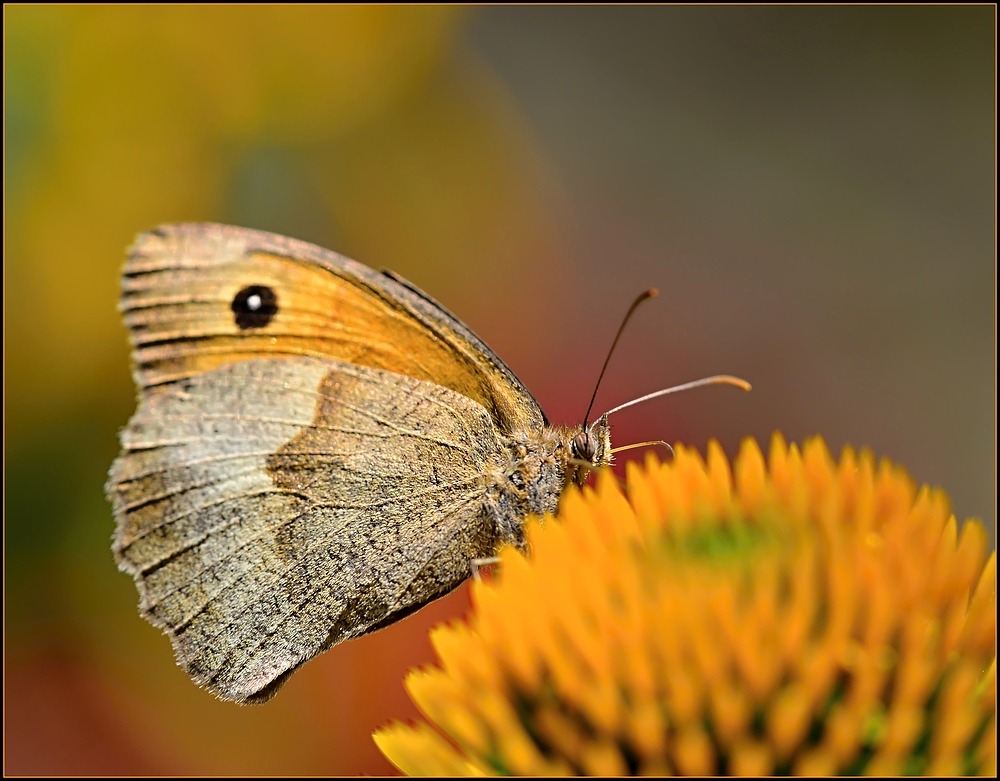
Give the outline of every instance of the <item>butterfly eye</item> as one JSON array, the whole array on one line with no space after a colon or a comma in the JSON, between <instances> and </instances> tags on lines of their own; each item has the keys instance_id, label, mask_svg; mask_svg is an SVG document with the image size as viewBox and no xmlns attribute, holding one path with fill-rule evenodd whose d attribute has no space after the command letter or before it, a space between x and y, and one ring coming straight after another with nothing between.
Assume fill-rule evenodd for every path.
<instances>
[{"instance_id":1,"label":"butterfly eye","mask_svg":"<svg viewBox=\"0 0 1000 781\"><path fill-rule=\"evenodd\" d=\"M237 293L232 302L231 307L235 317L236 324L240 330L263 327L270 323L278 310L278 303L276 294L271 288L259 285L252 285L244 288Z\"/></svg>"},{"instance_id":2,"label":"butterfly eye","mask_svg":"<svg viewBox=\"0 0 1000 781\"><path fill-rule=\"evenodd\" d=\"M588 431L582 431L574 437L572 444L572 449L575 457L592 463L596 452L597 446L596 439L592 433Z\"/></svg>"}]
</instances>

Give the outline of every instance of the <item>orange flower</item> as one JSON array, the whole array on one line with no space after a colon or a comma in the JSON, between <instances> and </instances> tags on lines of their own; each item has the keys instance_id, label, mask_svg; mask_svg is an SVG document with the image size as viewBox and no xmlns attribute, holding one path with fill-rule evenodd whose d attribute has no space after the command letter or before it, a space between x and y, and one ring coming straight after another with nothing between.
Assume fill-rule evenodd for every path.
<instances>
[{"instance_id":1,"label":"orange flower","mask_svg":"<svg viewBox=\"0 0 1000 781\"><path fill-rule=\"evenodd\" d=\"M529 521L530 558L504 548L497 580L473 583L474 613L469 623L436 628L430 636L443 667L410 672L405 687L432 724L392 724L373 735L382 753L407 774L811 774L996 774L996 560L980 522L969 520L960 530L943 491L916 487L901 468L847 448L836 464L821 439L809 440L801 451L775 435L767 463L755 441L745 440L732 470L717 443L709 443L707 464L695 450L678 446L669 465L648 457L645 468L629 465L626 498L610 471L599 475L596 488L566 494L557 520Z\"/></svg>"}]
</instances>

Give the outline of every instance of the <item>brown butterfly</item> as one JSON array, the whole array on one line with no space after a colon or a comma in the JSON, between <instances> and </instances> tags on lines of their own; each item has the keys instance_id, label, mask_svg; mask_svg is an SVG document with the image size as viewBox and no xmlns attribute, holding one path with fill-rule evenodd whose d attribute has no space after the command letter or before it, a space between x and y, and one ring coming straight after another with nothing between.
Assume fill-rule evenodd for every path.
<instances>
[{"instance_id":1,"label":"brown butterfly","mask_svg":"<svg viewBox=\"0 0 1000 781\"><path fill-rule=\"evenodd\" d=\"M272 234L216 224L166 225L138 236L124 267L120 307L129 331L139 407L121 434L122 452L113 465L106 489L116 520L113 549L120 569L135 577L142 615L171 638L178 662L198 684L224 699L240 702L267 701L300 665L333 645L390 624L457 587L470 573L470 561L492 557L503 542L524 547L522 525L526 515L555 511L564 486L612 460L607 416L581 428L551 427L537 402L506 365L460 321L417 288L391 272L379 272L318 246Z\"/></svg>"}]
</instances>

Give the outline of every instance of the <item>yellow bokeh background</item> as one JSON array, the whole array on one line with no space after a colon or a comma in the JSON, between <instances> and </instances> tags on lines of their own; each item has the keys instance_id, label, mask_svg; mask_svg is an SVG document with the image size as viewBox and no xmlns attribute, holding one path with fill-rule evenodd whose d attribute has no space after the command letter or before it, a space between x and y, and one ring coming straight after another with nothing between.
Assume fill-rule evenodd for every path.
<instances>
[{"instance_id":1,"label":"yellow bokeh background","mask_svg":"<svg viewBox=\"0 0 1000 781\"><path fill-rule=\"evenodd\" d=\"M994 522L995 409L993 273L993 9L834 12L830 10L465 8L428 6L4 6L5 771L17 774L340 774L392 772L369 738L387 719L417 716L401 685L405 669L433 660L426 629L467 609L465 589L374 635L340 646L304 668L266 707L239 709L198 690L174 664L168 641L137 616L134 585L115 569L109 547L112 523L102 484L134 402L125 333L115 308L123 252L136 233L164 222L211 219L284 233L403 274L461 317L507 360L557 422L579 421L617 323L632 296L650 285L661 286L661 301L639 313L601 393L600 410L671 383L719 372L743 374L756 385L749 398L716 390L621 415L615 440L718 438L731 453L742 435L823 433L834 449L847 440L891 454L923 481L945 484L959 512Z\"/></svg>"}]
</instances>

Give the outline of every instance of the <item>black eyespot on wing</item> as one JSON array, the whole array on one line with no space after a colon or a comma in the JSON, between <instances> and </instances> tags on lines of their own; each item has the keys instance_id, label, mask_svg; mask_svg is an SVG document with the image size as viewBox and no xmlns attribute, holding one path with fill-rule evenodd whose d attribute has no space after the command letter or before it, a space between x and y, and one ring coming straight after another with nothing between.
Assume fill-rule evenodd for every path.
<instances>
[{"instance_id":1,"label":"black eyespot on wing","mask_svg":"<svg viewBox=\"0 0 1000 781\"><path fill-rule=\"evenodd\" d=\"M254 285L246 287L239 291L232 301L231 308L234 315L236 324L240 330L265 327L272 320L278 310L278 301L275 292L268 286Z\"/></svg>"}]
</instances>

